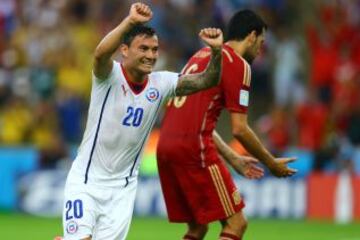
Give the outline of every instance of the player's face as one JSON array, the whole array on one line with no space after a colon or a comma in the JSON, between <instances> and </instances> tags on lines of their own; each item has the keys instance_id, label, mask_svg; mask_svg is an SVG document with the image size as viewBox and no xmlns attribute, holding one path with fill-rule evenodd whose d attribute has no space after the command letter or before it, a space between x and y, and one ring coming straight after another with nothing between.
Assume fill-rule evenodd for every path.
<instances>
[{"instance_id":1,"label":"player's face","mask_svg":"<svg viewBox=\"0 0 360 240\"><path fill-rule=\"evenodd\" d=\"M158 43L158 39L156 35L150 37L145 35L137 35L133 40L130 45L131 46L126 46L122 49L122 53L124 58L124 64L134 70L142 74L147 74L151 73L156 62L158 57L158 50L159 46Z\"/></svg>"},{"instance_id":2,"label":"player's face","mask_svg":"<svg viewBox=\"0 0 360 240\"><path fill-rule=\"evenodd\" d=\"M244 55L244 58L251 64L256 57L260 54L264 44L265 40L265 30L263 30L263 32L259 35L257 36L255 35L251 42L251 43Z\"/></svg>"}]
</instances>

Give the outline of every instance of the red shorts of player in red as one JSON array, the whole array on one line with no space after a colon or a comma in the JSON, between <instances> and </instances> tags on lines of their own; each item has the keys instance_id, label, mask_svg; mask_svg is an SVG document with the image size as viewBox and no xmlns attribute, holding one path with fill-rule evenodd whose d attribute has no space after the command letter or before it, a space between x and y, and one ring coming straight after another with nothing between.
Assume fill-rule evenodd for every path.
<instances>
[{"instance_id":1,"label":"red shorts of player in red","mask_svg":"<svg viewBox=\"0 0 360 240\"><path fill-rule=\"evenodd\" d=\"M226 219L238 212L244 207L244 203L233 181L229 171L221 160L206 167L201 167L199 163L195 165L181 164L181 161L165 159L158 155L158 162L159 174L163 193L167 210L168 216L170 222L196 222L202 224L206 224L213 221Z\"/></svg>"}]
</instances>

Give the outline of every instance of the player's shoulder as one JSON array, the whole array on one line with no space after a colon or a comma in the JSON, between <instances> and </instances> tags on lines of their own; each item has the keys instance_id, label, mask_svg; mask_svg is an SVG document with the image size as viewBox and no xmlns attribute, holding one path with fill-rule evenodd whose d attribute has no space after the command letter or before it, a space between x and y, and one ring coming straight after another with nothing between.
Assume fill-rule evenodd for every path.
<instances>
[{"instance_id":1,"label":"player's shoulder","mask_svg":"<svg viewBox=\"0 0 360 240\"><path fill-rule=\"evenodd\" d=\"M165 71L155 71L149 74L149 77L152 81L152 79L156 80L157 79L165 79L169 77L171 77L178 76L179 74L175 72L169 71L163 70Z\"/></svg>"},{"instance_id":2,"label":"player's shoulder","mask_svg":"<svg viewBox=\"0 0 360 240\"><path fill-rule=\"evenodd\" d=\"M192 59L198 59L209 58L211 55L211 51L210 47L203 47L195 53L192 57ZM230 62L233 62L234 56L231 55L235 54L225 45L223 45L222 51L223 57L226 60Z\"/></svg>"},{"instance_id":3,"label":"player's shoulder","mask_svg":"<svg viewBox=\"0 0 360 240\"><path fill-rule=\"evenodd\" d=\"M235 75L238 80L237 83L240 84L239 86L243 85L248 87L250 86L251 78L251 70L250 65L243 57L239 55L229 46L225 44L222 51L223 51L223 64L222 79L223 79L222 83L227 84L229 84L229 82L232 86Z\"/></svg>"},{"instance_id":4,"label":"player's shoulder","mask_svg":"<svg viewBox=\"0 0 360 240\"><path fill-rule=\"evenodd\" d=\"M150 74L149 75L149 82L157 86L162 86L160 85L166 86L177 81L179 77L179 73L168 71L155 71Z\"/></svg>"},{"instance_id":5,"label":"player's shoulder","mask_svg":"<svg viewBox=\"0 0 360 240\"><path fill-rule=\"evenodd\" d=\"M211 53L210 48L208 47L204 47L200 49L191 57L194 59L201 59L210 57Z\"/></svg>"},{"instance_id":6,"label":"player's shoulder","mask_svg":"<svg viewBox=\"0 0 360 240\"><path fill-rule=\"evenodd\" d=\"M234 50L234 49L229 46L225 44L223 46L222 52L225 65L226 64L234 64L248 67L249 65L245 59L241 56L237 54Z\"/></svg>"},{"instance_id":7,"label":"player's shoulder","mask_svg":"<svg viewBox=\"0 0 360 240\"><path fill-rule=\"evenodd\" d=\"M118 62L114 60L113 61L112 68L109 74L104 78L100 78L95 75L94 71L92 71L92 76L93 86L103 86L116 83L116 79L121 79L122 73L121 64Z\"/></svg>"}]
</instances>

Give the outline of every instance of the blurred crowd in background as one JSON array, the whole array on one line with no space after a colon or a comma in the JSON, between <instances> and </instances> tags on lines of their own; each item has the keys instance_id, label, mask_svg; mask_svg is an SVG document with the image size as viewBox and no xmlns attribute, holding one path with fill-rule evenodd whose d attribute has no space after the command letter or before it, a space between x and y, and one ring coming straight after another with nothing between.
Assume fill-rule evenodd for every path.
<instances>
[{"instance_id":1,"label":"blurred crowd in background","mask_svg":"<svg viewBox=\"0 0 360 240\"><path fill-rule=\"evenodd\" d=\"M156 69L165 69L179 72L191 55L201 47L197 34L202 27L212 26L223 28L236 10L249 7L262 16L269 26L265 48L261 57L254 62L252 68L253 74L250 107L251 124L274 154L281 155L291 147L310 152L313 157L312 169L333 172L347 169L360 175L360 0L301 1L283 0L153 0L148 2L154 13L150 25L156 29L160 39L160 56ZM91 85L92 54L97 44L104 35L117 25L128 12L131 1L107 0L0 0L0 145L8 147L30 145L39 149L41 166L45 168L53 168L60 159L68 158L70 149L79 145L85 124Z\"/></svg>"}]
</instances>

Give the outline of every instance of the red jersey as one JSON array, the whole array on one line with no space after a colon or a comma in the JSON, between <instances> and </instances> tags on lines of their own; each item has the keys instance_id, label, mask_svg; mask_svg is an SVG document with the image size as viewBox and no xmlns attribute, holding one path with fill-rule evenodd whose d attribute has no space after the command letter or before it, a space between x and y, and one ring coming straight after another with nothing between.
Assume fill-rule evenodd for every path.
<instances>
[{"instance_id":1,"label":"red jersey","mask_svg":"<svg viewBox=\"0 0 360 240\"><path fill-rule=\"evenodd\" d=\"M157 152L158 158L171 160L193 165L201 164L204 167L219 160L217 151L213 140L212 133L216 125L217 120L223 108L225 108L232 112L247 113L251 75L251 70L249 65L241 56L237 55L231 47L224 45L222 53L223 55L223 62L221 80L219 85L210 89L187 96L173 98L168 102L166 112L163 120ZM202 72L207 66L210 59L211 53L210 48L203 48L194 55L185 66L182 72L184 74L189 74Z\"/></svg>"}]
</instances>

